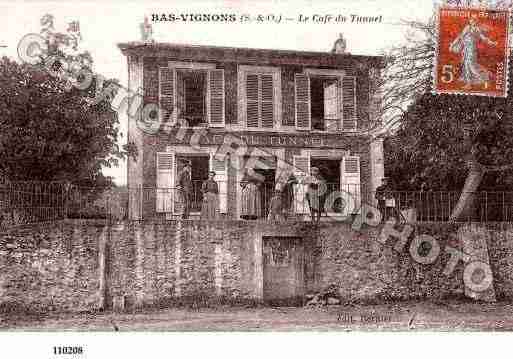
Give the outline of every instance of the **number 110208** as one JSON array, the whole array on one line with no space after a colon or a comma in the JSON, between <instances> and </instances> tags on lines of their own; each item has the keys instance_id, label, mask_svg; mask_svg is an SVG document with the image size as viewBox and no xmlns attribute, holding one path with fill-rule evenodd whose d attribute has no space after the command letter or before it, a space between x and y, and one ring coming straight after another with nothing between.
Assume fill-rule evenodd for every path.
<instances>
[{"instance_id":1,"label":"number 110208","mask_svg":"<svg viewBox=\"0 0 513 359\"><path fill-rule=\"evenodd\" d=\"M56 355L79 355L83 354L84 351L82 346L54 346L53 349L53 354Z\"/></svg>"}]
</instances>

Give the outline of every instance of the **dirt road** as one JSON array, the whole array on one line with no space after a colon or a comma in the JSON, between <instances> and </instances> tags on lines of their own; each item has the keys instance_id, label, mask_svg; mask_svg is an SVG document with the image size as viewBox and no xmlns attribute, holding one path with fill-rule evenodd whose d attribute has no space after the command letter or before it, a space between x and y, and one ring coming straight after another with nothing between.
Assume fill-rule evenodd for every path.
<instances>
[{"instance_id":1,"label":"dirt road","mask_svg":"<svg viewBox=\"0 0 513 359\"><path fill-rule=\"evenodd\" d=\"M278 308L263 307L259 308L224 308L194 310L180 309L147 310L134 313L110 313L60 314L54 313L42 316L25 317L18 315L2 316L0 323L0 330L23 331L27 330L115 331L273 331L318 331L335 330L339 331L410 330L513 330L513 304L507 303L488 304L451 302L446 303L408 302L389 305L309 307L301 308L282 307Z\"/></svg>"}]
</instances>

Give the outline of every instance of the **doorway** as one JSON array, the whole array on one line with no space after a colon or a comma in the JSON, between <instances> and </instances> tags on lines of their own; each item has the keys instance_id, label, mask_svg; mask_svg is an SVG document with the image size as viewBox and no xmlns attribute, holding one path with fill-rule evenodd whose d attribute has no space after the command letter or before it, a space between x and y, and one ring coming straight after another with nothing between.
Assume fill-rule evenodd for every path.
<instances>
[{"instance_id":1,"label":"doorway","mask_svg":"<svg viewBox=\"0 0 513 359\"><path fill-rule=\"evenodd\" d=\"M177 166L176 175L180 172L183 167L183 160L191 161L191 179L193 187L192 190L191 206L190 211L193 212L200 212L202 204L203 199L203 195L201 190L201 186L203 182L208 178L209 166L209 155L207 154L194 155L186 154L178 154L176 158L177 158Z\"/></svg>"},{"instance_id":2,"label":"doorway","mask_svg":"<svg viewBox=\"0 0 513 359\"><path fill-rule=\"evenodd\" d=\"M272 197L275 185L275 181L276 169L255 169L255 172L263 176L264 180L261 187L260 192L262 207L261 213L263 218L267 218L269 210L269 206L271 197Z\"/></svg>"},{"instance_id":3,"label":"doorway","mask_svg":"<svg viewBox=\"0 0 513 359\"><path fill-rule=\"evenodd\" d=\"M325 179L327 186L327 190L326 197L330 195L333 192L340 191L341 167L341 160L336 159L311 158L311 167L316 167L319 169L321 176ZM329 213L342 213L344 205L342 200L339 196L333 203L333 208L326 208L325 210Z\"/></svg>"},{"instance_id":4,"label":"doorway","mask_svg":"<svg viewBox=\"0 0 513 359\"><path fill-rule=\"evenodd\" d=\"M253 167L253 169L260 177L263 181L259 187L261 208L260 212L261 214L261 218L267 218L269 210L270 201L272 197L274 191L276 180L276 174L277 160L276 156L258 156L258 161L254 164L260 167ZM251 156L244 156L244 163L247 164Z\"/></svg>"},{"instance_id":5,"label":"doorway","mask_svg":"<svg viewBox=\"0 0 513 359\"><path fill-rule=\"evenodd\" d=\"M303 239L299 237L290 237L271 236L262 238L263 244L263 298L266 303L274 305L302 305L305 290L304 275L304 250Z\"/></svg>"}]
</instances>

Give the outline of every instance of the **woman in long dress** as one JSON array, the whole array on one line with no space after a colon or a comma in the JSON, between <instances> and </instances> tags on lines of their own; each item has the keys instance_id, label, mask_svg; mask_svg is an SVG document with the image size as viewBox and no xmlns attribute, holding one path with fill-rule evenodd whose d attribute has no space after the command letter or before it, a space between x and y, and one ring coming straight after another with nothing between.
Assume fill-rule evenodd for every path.
<instances>
[{"instance_id":1,"label":"woman in long dress","mask_svg":"<svg viewBox=\"0 0 513 359\"><path fill-rule=\"evenodd\" d=\"M460 81L465 82L465 88L469 89L473 85L486 85L489 80L490 82L491 72L478 63L477 42L481 40L491 46L497 46L497 42L490 40L485 34L483 29L478 25L475 16L469 19L469 23L449 46L449 50L454 53L462 53L462 59Z\"/></svg>"},{"instance_id":2,"label":"woman in long dress","mask_svg":"<svg viewBox=\"0 0 513 359\"><path fill-rule=\"evenodd\" d=\"M297 185L299 183L294 174L290 173L283 187L282 192L282 199L283 203L282 207L285 218L287 218L292 215L293 211L294 193L294 185Z\"/></svg>"},{"instance_id":3,"label":"woman in long dress","mask_svg":"<svg viewBox=\"0 0 513 359\"><path fill-rule=\"evenodd\" d=\"M216 174L213 170L209 174L209 178L202 183L201 190L203 194L203 199L201 213L201 219L214 220L218 218L219 212L219 190L218 185L214 178Z\"/></svg>"},{"instance_id":4,"label":"woman in long dress","mask_svg":"<svg viewBox=\"0 0 513 359\"><path fill-rule=\"evenodd\" d=\"M259 185L260 187L261 183L258 177L254 170L250 170L246 172L240 184L242 188L242 194L241 199L242 203L241 214L241 218L251 220L253 220L261 217L262 207Z\"/></svg>"}]
</instances>

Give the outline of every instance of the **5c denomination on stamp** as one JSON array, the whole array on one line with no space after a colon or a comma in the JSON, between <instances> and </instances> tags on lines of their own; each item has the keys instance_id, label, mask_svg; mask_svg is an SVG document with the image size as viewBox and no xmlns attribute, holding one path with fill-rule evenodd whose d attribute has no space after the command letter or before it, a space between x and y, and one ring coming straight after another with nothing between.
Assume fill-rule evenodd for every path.
<instances>
[{"instance_id":1,"label":"5c denomination on stamp","mask_svg":"<svg viewBox=\"0 0 513 359\"><path fill-rule=\"evenodd\" d=\"M510 13L508 9L446 8L442 7L437 10L437 28L438 34L436 46L435 63L433 74L434 84L434 92L439 94L444 93L506 97L508 86L509 29Z\"/></svg>"}]
</instances>

